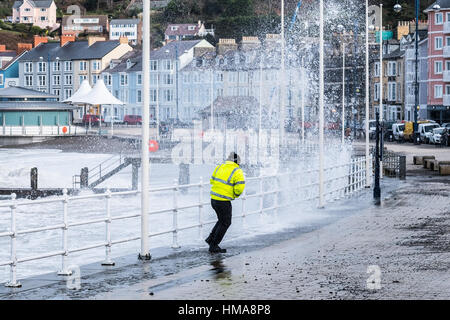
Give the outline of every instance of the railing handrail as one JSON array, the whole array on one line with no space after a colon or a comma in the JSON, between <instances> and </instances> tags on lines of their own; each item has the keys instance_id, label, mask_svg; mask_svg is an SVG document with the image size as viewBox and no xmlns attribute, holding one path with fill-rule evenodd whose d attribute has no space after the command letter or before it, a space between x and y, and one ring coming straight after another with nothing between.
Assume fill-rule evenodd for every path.
<instances>
[{"instance_id":1,"label":"railing handrail","mask_svg":"<svg viewBox=\"0 0 450 320\"><path fill-rule=\"evenodd\" d=\"M137 240L141 237L137 236L112 241L110 226L111 221L140 217L140 213L133 213L111 217L111 199L118 196L137 195L141 193L139 190L112 192L108 189L105 193L69 196L64 188L63 196L50 199L44 199L17 201L14 194L11 200L0 204L0 208L10 208L11 214L11 230L0 233L0 237L11 237L11 257L6 261L0 261L0 266L9 265L11 269L10 276L10 282L6 285L12 287L21 285L16 278L16 267L18 263L58 256L62 258L62 267L58 274L66 276L69 272L67 268L67 258L70 253L83 251L101 247L105 247L105 264L112 264L110 257L111 245ZM302 180L298 178L300 174L307 175L319 171L314 168L299 170L269 175L260 175L256 177L246 178L247 182L259 182L259 190L252 194L247 194L246 190L239 200L242 201L242 218L245 224L245 217L253 214L266 212L272 210L277 214L279 209L307 201L317 200L319 196L311 191L311 186L317 186L318 182L311 181L301 184ZM215 221L203 221L203 208L210 203L203 200L203 192L209 184L209 178L206 182L201 178L199 183L180 185L176 182L172 185L150 189L149 193L165 191L173 193L173 205L167 208L149 210L148 215L153 215L172 212L173 216L173 228L148 235L151 237L171 232L173 236L172 248L178 248L178 231L194 228L199 228L200 237L203 227ZM346 171L329 178L325 181L326 185L341 181L341 184L330 185L325 194L331 201L338 198L349 195L365 188L366 180L365 157L356 157L346 163L325 168L326 171L335 169L346 168ZM63 207L63 222L43 227L35 227L17 230L16 222L16 208L33 205L50 203L61 203ZM43 253L37 256L22 257L18 258L16 252L16 236L47 231L62 229L62 246L61 250ZM72 227L91 224L106 223L106 241L91 244L78 248L68 248L67 230ZM86 219L68 223L68 204L74 201L93 198L104 199L106 203L106 216ZM288 187L299 190L304 190L305 198L297 197L283 205L279 199L287 189L280 188L280 180L283 176L295 180L294 185ZM181 211L198 207L199 213L199 222L188 226L178 227L178 215ZM199 190L199 200L191 204L178 204L178 195L181 189L193 188ZM250 212L245 209L246 199L260 198L259 210ZM269 195L274 196L274 205L268 208L263 207L263 198ZM275 179L272 190L263 190L264 179ZM288 192L289 196L294 192Z\"/></svg>"}]
</instances>

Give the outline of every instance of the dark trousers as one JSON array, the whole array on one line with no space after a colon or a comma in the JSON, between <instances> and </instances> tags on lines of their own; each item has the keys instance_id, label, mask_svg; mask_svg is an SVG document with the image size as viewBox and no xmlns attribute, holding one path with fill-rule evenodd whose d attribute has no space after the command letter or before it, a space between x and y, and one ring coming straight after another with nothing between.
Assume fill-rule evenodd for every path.
<instances>
[{"instance_id":1,"label":"dark trousers","mask_svg":"<svg viewBox=\"0 0 450 320\"><path fill-rule=\"evenodd\" d=\"M217 215L219 221L215 225L207 239L210 243L210 245L214 246L219 244L222 240L226 232L231 224L232 216L232 208L231 201L220 201L211 199L211 204Z\"/></svg>"}]
</instances>

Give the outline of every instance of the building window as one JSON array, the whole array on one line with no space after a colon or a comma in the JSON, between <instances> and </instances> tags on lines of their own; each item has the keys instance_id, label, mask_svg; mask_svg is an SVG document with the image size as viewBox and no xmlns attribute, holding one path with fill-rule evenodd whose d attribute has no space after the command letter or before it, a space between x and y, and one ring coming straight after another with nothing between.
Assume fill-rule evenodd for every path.
<instances>
[{"instance_id":1,"label":"building window","mask_svg":"<svg viewBox=\"0 0 450 320\"><path fill-rule=\"evenodd\" d=\"M435 85L434 88L434 95L435 99L439 99L443 97L443 86L441 85Z\"/></svg>"},{"instance_id":2,"label":"building window","mask_svg":"<svg viewBox=\"0 0 450 320\"><path fill-rule=\"evenodd\" d=\"M183 83L187 84L190 83L190 75L189 73L185 73L183 76Z\"/></svg>"},{"instance_id":3,"label":"building window","mask_svg":"<svg viewBox=\"0 0 450 320\"><path fill-rule=\"evenodd\" d=\"M53 91L53 95L58 96L59 98L60 94L60 90L58 89L54 89Z\"/></svg>"},{"instance_id":4,"label":"building window","mask_svg":"<svg viewBox=\"0 0 450 320\"><path fill-rule=\"evenodd\" d=\"M434 73L437 74L442 74L443 70L443 62L441 61L435 61L434 64Z\"/></svg>"},{"instance_id":5,"label":"building window","mask_svg":"<svg viewBox=\"0 0 450 320\"><path fill-rule=\"evenodd\" d=\"M79 78L79 84L81 85L82 82L87 79L87 76L85 75L80 75Z\"/></svg>"},{"instance_id":6,"label":"building window","mask_svg":"<svg viewBox=\"0 0 450 320\"><path fill-rule=\"evenodd\" d=\"M4 75L2 74L0 74L0 85L3 85L4 79Z\"/></svg>"},{"instance_id":7,"label":"building window","mask_svg":"<svg viewBox=\"0 0 450 320\"><path fill-rule=\"evenodd\" d=\"M54 62L53 63L53 71L55 72L59 72L60 70L60 62L58 61Z\"/></svg>"},{"instance_id":8,"label":"building window","mask_svg":"<svg viewBox=\"0 0 450 320\"><path fill-rule=\"evenodd\" d=\"M64 66L65 71L67 71L71 72L72 70L72 61L65 61Z\"/></svg>"},{"instance_id":9,"label":"building window","mask_svg":"<svg viewBox=\"0 0 450 320\"><path fill-rule=\"evenodd\" d=\"M445 88L445 94L446 96L450 96L450 85L446 85Z\"/></svg>"},{"instance_id":10,"label":"building window","mask_svg":"<svg viewBox=\"0 0 450 320\"><path fill-rule=\"evenodd\" d=\"M435 16L435 23L436 25L440 25L443 24L443 13L436 13Z\"/></svg>"},{"instance_id":11,"label":"building window","mask_svg":"<svg viewBox=\"0 0 450 320\"><path fill-rule=\"evenodd\" d=\"M86 71L87 69L87 62L85 61L80 61L79 63L79 67L80 71Z\"/></svg>"},{"instance_id":12,"label":"building window","mask_svg":"<svg viewBox=\"0 0 450 320\"><path fill-rule=\"evenodd\" d=\"M72 75L65 75L65 85L72 85Z\"/></svg>"},{"instance_id":13,"label":"building window","mask_svg":"<svg viewBox=\"0 0 450 320\"><path fill-rule=\"evenodd\" d=\"M380 93L380 83L375 83L374 86L374 101L379 101Z\"/></svg>"},{"instance_id":14,"label":"building window","mask_svg":"<svg viewBox=\"0 0 450 320\"><path fill-rule=\"evenodd\" d=\"M39 75L38 78L38 83L39 87L42 87L46 86L46 76L42 75Z\"/></svg>"},{"instance_id":15,"label":"building window","mask_svg":"<svg viewBox=\"0 0 450 320\"><path fill-rule=\"evenodd\" d=\"M443 46L443 38L441 37L436 37L435 40L435 50L442 50Z\"/></svg>"},{"instance_id":16,"label":"building window","mask_svg":"<svg viewBox=\"0 0 450 320\"><path fill-rule=\"evenodd\" d=\"M156 102L157 100L157 90L153 89L151 90L150 91L150 101L152 102Z\"/></svg>"},{"instance_id":17,"label":"building window","mask_svg":"<svg viewBox=\"0 0 450 320\"><path fill-rule=\"evenodd\" d=\"M46 62L39 62L38 65L38 72L46 72Z\"/></svg>"},{"instance_id":18,"label":"building window","mask_svg":"<svg viewBox=\"0 0 450 320\"><path fill-rule=\"evenodd\" d=\"M157 71L158 69L158 61L155 60L151 60L150 63L150 70L153 71Z\"/></svg>"},{"instance_id":19,"label":"building window","mask_svg":"<svg viewBox=\"0 0 450 320\"><path fill-rule=\"evenodd\" d=\"M397 74L397 63L392 61L389 61L388 64L388 76L396 76Z\"/></svg>"},{"instance_id":20,"label":"building window","mask_svg":"<svg viewBox=\"0 0 450 320\"><path fill-rule=\"evenodd\" d=\"M94 86L100 78L100 75L92 75L92 82Z\"/></svg>"},{"instance_id":21,"label":"building window","mask_svg":"<svg viewBox=\"0 0 450 320\"><path fill-rule=\"evenodd\" d=\"M126 74L121 74L120 77L120 84L121 86L125 86L128 85L128 75Z\"/></svg>"},{"instance_id":22,"label":"building window","mask_svg":"<svg viewBox=\"0 0 450 320\"><path fill-rule=\"evenodd\" d=\"M164 62L164 66L165 70L172 70L173 68L173 62L170 60L165 60Z\"/></svg>"},{"instance_id":23,"label":"building window","mask_svg":"<svg viewBox=\"0 0 450 320\"><path fill-rule=\"evenodd\" d=\"M109 74L104 74L104 77L103 75L105 85L110 86L112 85L112 76Z\"/></svg>"},{"instance_id":24,"label":"building window","mask_svg":"<svg viewBox=\"0 0 450 320\"><path fill-rule=\"evenodd\" d=\"M166 102L170 102L173 101L173 90L167 89L169 90L164 90L164 99Z\"/></svg>"},{"instance_id":25,"label":"building window","mask_svg":"<svg viewBox=\"0 0 450 320\"><path fill-rule=\"evenodd\" d=\"M67 99L72 96L72 89L65 89L64 92L64 99Z\"/></svg>"},{"instance_id":26,"label":"building window","mask_svg":"<svg viewBox=\"0 0 450 320\"><path fill-rule=\"evenodd\" d=\"M142 101L142 92L141 90L137 90L137 97L136 101L139 103L143 102Z\"/></svg>"},{"instance_id":27,"label":"building window","mask_svg":"<svg viewBox=\"0 0 450 320\"><path fill-rule=\"evenodd\" d=\"M397 83L393 82L389 82L388 85L388 99L391 101L396 101L397 93Z\"/></svg>"},{"instance_id":28,"label":"building window","mask_svg":"<svg viewBox=\"0 0 450 320\"><path fill-rule=\"evenodd\" d=\"M163 77L163 82L165 85L169 85L173 84L173 76L170 74L165 74Z\"/></svg>"},{"instance_id":29,"label":"building window","mask_svg":"<svg viewBox=\"0 0 450 320\"><path fill-rule=\"evenodd\" d=\"M25 72L28 73L32 73L33 71L33 63L31 62L26 62L25 65Z\"/></svg>"},{"instance_id":30,"label":"building window","mask_svg":"<svg viewBox=\"0 0 450 320\"><path fill-rule=\"evenodd\" d=\"M138 73L137 75L136 82L137 85L142 85L142 74Z\"/></svg>"},{"instance_id":31,"label":"building window","mask_svg":"<svg viewBox=\"0 0 450 320\"><path fill-rule=\"evenodd\" d=\"M219 82L223 82L223 73L217 73L216 76L216 81Z\"/></svg>"},{"instance_id":32,"label":"building window","mask_svg":"<svg viewBox=\"0 0 450 320\"><path fill-rule=\"evenodd\" d=\"M58 75L54 75L53 78L53 85L60 85L60 76Z\"/></svg>"},{"instance_id":33,"label":"building window","mask_svg":"<svg viewBox=\"0 0 450 320\"><path fill-rule=\"evenodd\" d=\"M29 75L25 76L25 86L29 86L29 87L33 86L33 76Z\"/></svg>"},{"instance_id":34,"label":"building window","mask_svg":"<svg viewBox=\"0 0 450 320\"><path fill-rule=\"evenodd\" d=\"M152 85L156 85L157 83L158 78L158 74L153 73L151 74L150 75L150 84Z\"/></svg>"},{"instance_id":35,"label":"building window","mask_svg":"<svg viewBox=\"0 0 450 320\"><path fill-rule=\"evenodd\" d=\"M94 61L93 60L92 65L94 71L99 71L101 69L100 66L100 62L98 61Z\"/></svg>"}]
</instances>

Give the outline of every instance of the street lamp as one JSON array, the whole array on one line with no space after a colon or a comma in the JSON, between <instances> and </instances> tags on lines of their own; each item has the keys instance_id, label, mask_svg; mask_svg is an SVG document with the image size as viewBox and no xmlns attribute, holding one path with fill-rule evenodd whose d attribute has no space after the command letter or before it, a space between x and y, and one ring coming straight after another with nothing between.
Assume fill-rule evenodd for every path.
<instances>
[{"instance_id":1,"label":"street lamp","mask_svg":"<svg viewBox=\"0 0 450 320\"><path fill-rule=\"evenodd\" d=\"M324 7L323 0L320 0L320 10L319 17L320 15L319 32L319 96L319 208L324 208Z\"/></svg>"}]
</instances>

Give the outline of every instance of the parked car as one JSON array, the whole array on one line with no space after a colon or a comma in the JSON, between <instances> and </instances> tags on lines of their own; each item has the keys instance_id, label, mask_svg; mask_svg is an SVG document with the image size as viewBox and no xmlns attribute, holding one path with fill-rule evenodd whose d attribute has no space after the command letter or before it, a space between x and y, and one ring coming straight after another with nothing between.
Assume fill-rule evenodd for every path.
<instances>
[{"instance_id":1,"label":"parked car","mask_svg":"<svg viewBox=\"0 0 450 320\"><path fill-rule=\"evenodd\" d=\"M115 116L105 116L104 122L109 124L111 123L115 124L119 124L123 122L122 121L119 117Z\"/></svg>"},{"instance_id":2,"label":"parked car","mask_svg":"<svg viewBox=\"0 0 450 320\"><path fill-rule=\"evenodd\" d=\"M436 123L425 123L423 124L419 124L418 131L420 135L420 141L423 143L430 143L430 139L433 133L433 129L441 127Z\"/></svg>"},{"instance_id":3,"label":"parked car","mask_svg":"<svg viewBox=\"0 0 450 320\"><path fill-rule=\"evenodd\" d=\"M97 115L86 114L83 116L82 123L84 124L88 124L90 123L92 125L98 125L100 122L100 117ZM104 122L103 118L102 121L103 122Z\"/></svg>"},{"instance_id":4,"label":"parked car","mask_svg":"<svg viewBox=\"0 0 450 320\"><path fill-rule=\"evenodd\" d=\"M450 129L450 123L443 123L441 126L441 127Z\"/></svg>"},{"instance_id":5,"label":"parked car","mask_svg":"<svg viewBox=\"0 0 450 320\"><path fill-rule=\"evenodd\" d=\"M392 125L393 139L396 141L403 141L404 137L405 124L403 123L395 123Z\"/></svg>"},{"instance_id":6,"label":"parked car","mask_svg":"<svg viewBox=\"0 0 450 320\"><path fill-rule=\"evenodd\" d=\"M142 123L142 117L139 115L125 115L123 121L124 124L131 125L141 125Z\"/></svg>"},{"instance_id":7,"label":"parked car","mask_svg":"<svg viewBox=\"0 0 450 320\"><path fill-rule=\"evenodd\" d=\"M430 138L430 143L435 144L440 144L441 142L441 136L443 132L446 129L443 127L439 128L436 128L432 130L432 134Z\"/></svg>"}]
</instances>

